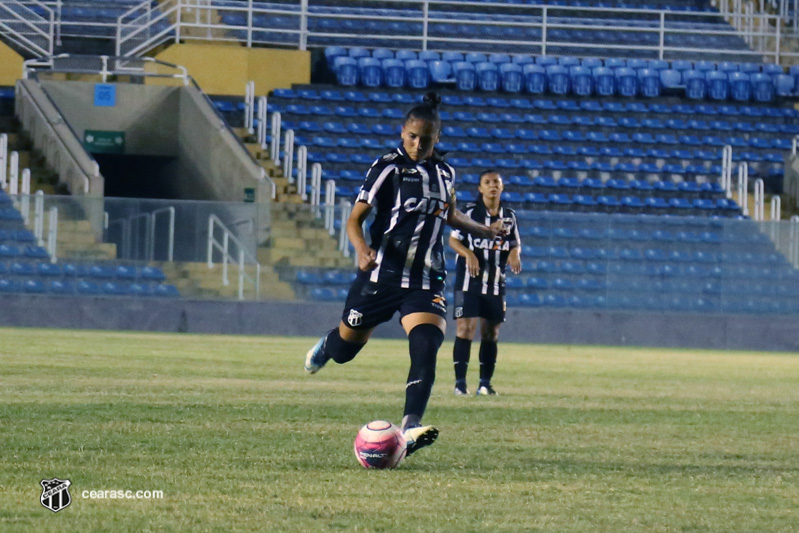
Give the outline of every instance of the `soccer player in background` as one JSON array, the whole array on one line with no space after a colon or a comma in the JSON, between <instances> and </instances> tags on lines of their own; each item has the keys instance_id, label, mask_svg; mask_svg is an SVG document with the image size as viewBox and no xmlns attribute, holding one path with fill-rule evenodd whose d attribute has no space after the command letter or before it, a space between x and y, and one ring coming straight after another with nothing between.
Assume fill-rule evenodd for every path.
<instances>
[{"instance_id":1,"label":"soccer player in background","mask_svg":"<svg viewBox=\"0 0 799 533\"><path fill-rule=\"evenodd\" d=\"M453 352L456 395L469 395L466 378L472 344L479 317L480 321L481 341L479 353L480 377L477 395L497 395L491 384L497 358L497 344L500 326L505 320L506 309L505 290L506 265L515 275L521 272L520 248L521 244L515 213L512 209L503 205L501 198L504 187L502 176L496 170L488 170L481 173L478 188L479 194L475 202L466 204L464 213L476 222L490 225L502 220L506 223L506 232L489 239L464 234L457 230L453 231L449 240L450 246L457 252L454 315L457 323L456 336Z\"/></svg>"},{"instance_id":2,"label":"soccer player in background","mask_svg":"<svg viewBox=\"0 0 799 533\"><path fill-rule=\"evenodd\" d=\"M492 240L503 231L501 220L489 226L474 221L456 209L454 189L455 170L434 150L442 128L438 108L441 100L436 93L427 93L422 104L414 107L407 113L402 127L400 146L378 158L369 169L347 223L347 232L357 254L358 272L348 294L340 324L328 332L306 353L305 370L314 375L331 359L340 364L350 362L367 342L376 326L389 320L399 311L401 324L408 337L411 363L406 385L404 412L401 427L407 446L407 455L434 442L438 435L438 429L421 423L434 383L437 352L444 338L446 322L444 239L444 225L448 224L461 232ZM369 229L370 243L365 240L363 224L373 209L376 215Z\"/></svg>"}]
</instances>

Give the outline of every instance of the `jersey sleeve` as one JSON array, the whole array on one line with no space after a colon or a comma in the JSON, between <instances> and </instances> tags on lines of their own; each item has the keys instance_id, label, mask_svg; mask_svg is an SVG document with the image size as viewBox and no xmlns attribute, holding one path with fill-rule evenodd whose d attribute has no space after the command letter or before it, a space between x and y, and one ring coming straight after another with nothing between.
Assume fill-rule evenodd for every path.
<instances>
[{"instance_id":1,"label":"jersey sleeve","mask_svg":"<svg viewBox=\"0 0 799 533\"><path fill-rule=\"evenodd\" d=\"M371 166L362 185L356 200L365 202L375 207L378 201L378 196L383 189L391 188L392 184L391 178L397 167L392 162L397 154L391 153L378 158Z\"/></svg>"},{"instance_id":2,"label":"jersey sleeve","mask_svg":"<svg viewBox=\"0 0 799 533\"><path fill-rule=\"evenodd\" d=\"M517 218L514 210L509 210L509 214L512 221L512 227L508 239L509 244L511 249L521 246L521 241Z\"/></svg>"}]
</instances>

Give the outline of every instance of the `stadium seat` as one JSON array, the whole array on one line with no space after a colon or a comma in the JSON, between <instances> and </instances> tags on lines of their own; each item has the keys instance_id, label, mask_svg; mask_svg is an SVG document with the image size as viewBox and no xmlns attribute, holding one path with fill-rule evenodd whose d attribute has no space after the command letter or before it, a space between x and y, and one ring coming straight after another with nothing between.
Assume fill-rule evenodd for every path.
<instances>
[{"instance_id":1,"label":"stadium seat","mask_svg":"<svg viewBox=\"0 0 799 533\"><path fill-rule=\"evenodd\" d=\"M642 68L637 71L638 75L638 79L640 87L641 95L647 97L656 97L660 96L661 90L661 85L660 76L657 71L646 68Z\"/></svg>"},{"instance_id":2,"label":"stadium seat","mask_svg":"<svg viewBox=\"0 0 799 533\"><path fill-rule=\"evenodd\" d=\"M430 80L430 72L426 62L419 60L410 60L405 63L406 73L406 82L411 89L424 89L428 87Z\"/></svg>"},{"instance_id":3,"label":"stadium seat","mask_svg":"<svg viewBox=\"0 0 799 533\"><path fill-rule=\"evenodd\" d=\"M750 100L751 90L750 78L748 74L741 72L731 72L728 76L730 87L731 96L734 101L746 101Z\"/></svg>"},{"instance_id":4,"label":"stadium seat","mask_svg":"<svg viewBox=\"0 0 799 533\"><path fill-rule=\"evenodd\" d=\"M772 79L767 73L757 73L751 75L750 80L752 87L752 96L755 101L760 102L769 102L773 100L775 89L774 81Z\"/></svg>"},{"instance_id":5,"label":"stadium seat","mask_svg":"<svg viewBox=\"0 0 799 533\"><path fill-rule=\"evenodd\" d=\"M334 59L334 68L338 84L345 86L355 86L358 82L358 68L357 61L351 57L343 56L339 56Z\"/></svg>"},{"instance_id":6,"label":"stadium seat","mask_svg":"<svg viewBox=\"0 0 799 533\"><path fill-rule=\"evenodd\" d=\"M561 95L568 94L570 87L570 82L568 70L567 68L560 65L551 65L546 67L547 81L549 91L555 94Z\"/></svg>"},{"instance_id":7,"label":"stadium seat","mask_svg":"<svg viewBox=\"0 0 799 533\"><path fill-rule=\"evenodd\" d=\"M474 66L471 62L463 61L465 62L458 62L453 65L453 70L456 83L456 88L463 91L471 91L475 89L477 82L476 70Z\"/></svg>"},{"instance_id":8,"label":"stadium seat","mask_svg":"<svg viewBox=\"0 0 799 533\"><path fill-rule=\"evenodd\" d=\"M591 70L587 67L581 66L570 66L570 81L573 93L579 96L589 96L593 91L593 78Z\"/></svg>"},{"instance_id":9,"label":"stadium seat","mask_svg":"<svg viewBox=\"0 0 799 533\"><path fill-rule=\"evenodd\" d=\"M630 97L637 96L639 81L636 74L636 71L631 68L625 67L616 69L614 73L616 80L617 91L621 96Z\"/></svg>"},{"instance_id":10,"label":"stadium seat","mask_svg":"<svg viewBox=\"0 0 799 533\"><path fill-rule=\"evenodd\" d=\"M615 93L616 87L616 81L612 69L605 67L597 67L593 69L592 73L594 81L594 87L597 94L601 96L611 96Z\"/></svg>"},{"instance_id":11,"label":"stadium seat","mask_svg":"<svg viewBox=\"0 0 799 533\"><path fill-rule=\"evenodd\" d=\"M547 89L547 80L545 68L543 66L536 64L527 64L523 66L524 84L524 88L527 93L538 94L544 93Z\"/></svg>"},{"instance_id":12,"label":"stadium seat","mask_svg":"<svg viewBox=\"0 0 799 533\"><path fill-rule=\"evenodd\" d=\"M689 99L700 100L705 98L707 93L707 84L703 73L695 70L690 70L683 72L683 80L685 85L686 95Z\"/></svg>"},{"instance_id":13,"label":"stadium seat","mask_svg":"<svg viewBox=\"0 0 799 533\"><path fill-rule=\"evenodd\" d=\"M387 87L394 88L402 88L405 84L405 66L403 61L398 59L387 58L382 60L383 76L384 83Z\"/></svg>"},{"instance_id":14,"label":"stadium seat","mask_svg":"<svg viewBox=\"0 0 799 533\"><path fill-rule=\"evenodd\" d=\"M502 91L510 93L517 93L522 90L524 78L522 67L513 63L503 63L499 67Z\"/></svg>"},{"instance_id":15,"label":"stadium seat","mask_svg":"<svg viewBox=\"0 0 799 533\"><path fill-rule=\"evenodd\" d=\"M483 91L491 92L498 91L500 84L499 71L496 64L488 62L483 62L475 64L478 88Z\"/></svg>"},{"instance_id":16,"label":"stadium seat","mask_svg":"<svg viewBox=\"0 0 799 533\"><path fill-rule=\"evenodd\" d=\"M728 73L717 71L708 71L706 74L706 78L708 86L708 96L714 100L727 100L729 92L728 81Z\"/></svg>"},{"instance_id":17,"label":"stadium seat","mask_svg":"<svg viewBox=\"0 0 799 533\"><path fill-rule=\"evenodd\" d=\"M369 56L358 58L358 76L363 86L372 88L379 87L382 83L382 65L380 60Z\"/></svg>"},{"instance_id":18,"label":"stadium seat","mask_svg":"<svg viewBox=\"0 0 799 533\"><path fill-rule=\"evenodd\" d=\"M446 83L454 81L452 77L452 69L450 63L446 61L433 61L428 64L432 81L436 83Z\"/></svg>"}]
</instances>

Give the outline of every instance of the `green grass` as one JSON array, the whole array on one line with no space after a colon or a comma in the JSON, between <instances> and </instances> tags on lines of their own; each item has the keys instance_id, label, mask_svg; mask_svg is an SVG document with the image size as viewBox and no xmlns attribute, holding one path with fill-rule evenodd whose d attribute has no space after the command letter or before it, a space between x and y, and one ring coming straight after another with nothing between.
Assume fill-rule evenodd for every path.
<instances>
[{"instance_id":1,"label":"green grass","mask_svg":"<svg viewBox=\"0 0 799 533\"><path fill-rule=\"evenodd\" d=\"M668 531L771 532L799 530L799 356L783 354L501 344L495 383L501 397L463 398L452 395L451 342L441 347L438 377L425 420L441 427L440 440L392 471L366 471L355 462L351 442L362 423L379 418L400 421L408 363L406 341L373 340L353 362L343 367L332 364L313 377L302 372L302 358L315 339L6 329L0 333L0 531L234 531L653 532ZM40 480L51 477L70 478L73 504L56 515L40 505ZM84 499L82 490L163 490L163 500ZM475 343L470 385L475 390L477 372Z\"/></svg>"}]
</instances>

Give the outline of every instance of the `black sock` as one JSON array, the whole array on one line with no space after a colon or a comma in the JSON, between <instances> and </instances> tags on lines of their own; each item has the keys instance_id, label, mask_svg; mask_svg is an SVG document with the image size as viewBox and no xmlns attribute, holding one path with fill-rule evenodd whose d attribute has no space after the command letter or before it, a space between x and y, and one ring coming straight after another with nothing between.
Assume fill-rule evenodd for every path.
<instances>
[{"instance_id":1,"label":"black sock","mask_svg":"<svg viewBox=\"0 0 799 533\"><path fill-rule=\"evenodd\" d=\"M366 343L357 343L343 340L340 336L338 328L333 328L328 334L325 341L324 350L327 355L338 364L343 364L352 360Z\"/></svg>"},{"instance_id":2,"label":"black sock","mask_svg":"<svg viewBox=\"0 0 799 533\"><path fill-rule=\"evenodd\" d=\"M470 357L470 353L472 341L468 339L461 338L456 336L453 352L454 369L456 382L465 382Z\"/></svg>"},{"instance_id":3,"label":"black sock","mask_svg":"<svg viewBox=\"0 0 799 533\"><path fill-rule=\"evenodd\" d=\"M481 342L479 354L480 366L480 386L490 384L495 368L497 357L497 342L493 341L483 340Z\"/></svg>"},{"instance_id":4,"label":"black sock","mask_svg":"<svg viewBox=\"0 0 799 533\"><path fill-rule=\"evenodd\" d=\"M438 327L432 324L420 324L413 328L408 335L411 364L406 387L406 399L404 411L404 416L415 415L421 420L430 396L435 379L435 372L437 352L444 339L444 334Z\"/></svg>"}]
</instances>

